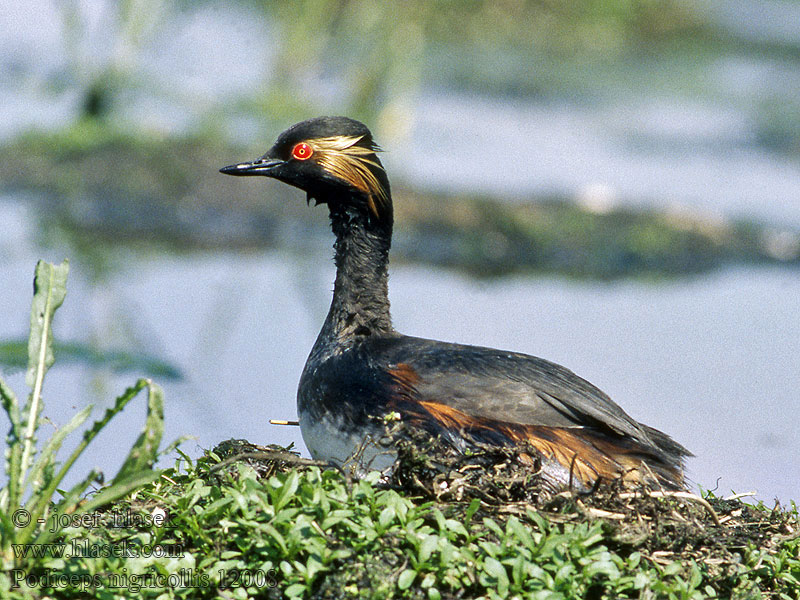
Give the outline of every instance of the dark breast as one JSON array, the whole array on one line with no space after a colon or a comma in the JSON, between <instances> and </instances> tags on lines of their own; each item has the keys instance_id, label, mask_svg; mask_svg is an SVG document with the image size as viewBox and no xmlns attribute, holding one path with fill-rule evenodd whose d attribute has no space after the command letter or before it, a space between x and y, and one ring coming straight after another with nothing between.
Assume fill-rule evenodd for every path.
<instances>
[{"instance_id":1,"label":"dark breast","mask_svg":"<svg viewBox=\"0 0 800 600\"><path fill-rule=\"evenodd\" d=\"M333 414L347 433L364 428L372 421L371 417L378 417L387 412L393 389L392 376L376 362L369 346L364 344L354 344L351 348L329 353L312 353L301 377L298 390L298 412L303 413L314 419L319 419Z\"/></svg>"}]
</instances>

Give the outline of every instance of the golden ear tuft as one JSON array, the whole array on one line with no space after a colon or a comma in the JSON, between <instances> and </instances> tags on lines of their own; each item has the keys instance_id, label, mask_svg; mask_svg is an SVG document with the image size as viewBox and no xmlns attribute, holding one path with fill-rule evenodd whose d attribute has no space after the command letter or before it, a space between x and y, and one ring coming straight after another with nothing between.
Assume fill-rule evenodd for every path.
<instances>
[{"instance_id":1,"label":"golden ear tuft","mask_svg":"<svg viewBox=\"0 0 800 600\"><path fill-rule=\"evenodd\" d=\"M373 171L373 167L382 170L382 165L368 157L381 150L376 146L372 149L357 145L363 136L335 136L314 139L307 142L312 146L317 163L331 174L347 182L367 195L369 208L378 219L388 203L387 192Z\"/></svg>"}]
</instances>

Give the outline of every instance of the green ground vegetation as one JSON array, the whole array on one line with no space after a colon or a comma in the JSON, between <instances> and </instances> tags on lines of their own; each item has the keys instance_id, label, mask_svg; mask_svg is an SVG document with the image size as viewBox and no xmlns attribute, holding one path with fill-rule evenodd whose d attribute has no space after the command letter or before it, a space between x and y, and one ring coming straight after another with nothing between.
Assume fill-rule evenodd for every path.
<instances>
[{"instance_id":1,"label":"green ground vegetation","mask_svg":"<svg viewBox=\"0 0 800 600\"><path fill-rule=\"evenodd\" d=\"M715 498L650 497L645 493L620 493L613 488L583 497L569 493L545 495L530 482L508 482L522 476L510 462L500 467L489 486L470 478L479 455L453 471L436 469L436 477L428 480L429 457L404 456L403 475L416 477L413 490L399 478L381 481L377 473L357 480L339 471L305 464L284 450L258 447L242 442L229 442L196 461L186 459L122 501L91 517L97 526L63 528L50 555L21 563L35 597L76 598L358 598L800 598L800 542L797 509L771 509ZM54 573L72 577L73 585L56 579ZM222 457L239 459L220 468ZM23 593L6 589L12 599ZM450 494L441 494L448 482Z\"/></svg>"},{"instance_id":2,"label":"green ground vegetation","mask_svg":"<svg viewBox=\"0 0 800 600\"><path fill-rule=\"evenodd\" d=\"M464 455L391 419L386 421L387 435L397 436L398 460L392 473L361 476L301 458L290 450L228 440L195 461L174 447L179 457L173 468L153 469L163 430L163 402L158 386L144 379L125 392L105 415L83 433L81 441L62 464L56 460L61 443L88 417L90 408L83 409L39 448L35 437L41 421L41 391L45 373L53 361L51 320L64 298L67 267L41 263L37 266L31 324L28 402L22 407L11 389L0 380L3 407L11 424L5 451L6 486L0 491L1 596L10 600L57 598L245 599L250 598L618 598L763 598L800 599L800 519L796 505L786 508L744 504L741 499L621 488L611 481L587 493L550 489L543 482L528 450L479 446ZM149 396L146 424L118 473L108 485L93 471L68 490L59 488L77 457L125 404L146 388ZM86 496L89 485L101 486Z\"/></svg>"},{"instance_id":3,"label":"green ground vegetation","mask_svg":"<svg viewBox=\"0 0 800 600\"><path fill-rule=\"evenodd\" d=\"M163 430L163 396L159 386L148 380L141 380L124 392L100 419L84 430L80 440L64 460L58 460L59 452L70 434L83 425L92 411L91 405L81 410L39 446L38 439L42 422L43 398L42 393L45 377L54 360L52 325L55 313L65 299L68 262L56 265L41 261L37 264L34 282L34 293L31 311L26 382L31 390L25 403L21 403L12 389L0 378L0 399L10 425L6 439L4 487L0 491L0 559L5 574L28 561L18 555L19 549L44 546L58 539L62 526L43 526L55 514L67 515L81 510L88 512L112 503L160 476L152 467L157 457ZM63 482L75 462L110 421L143 390L147 390L147 416L144 428L115 476L103 489L89 499L83 497L92 485L104 483L103 475L94 469L67 488ZM9 578L4 575L0 586L9 588Z\"/></svg>"}]
</instances>

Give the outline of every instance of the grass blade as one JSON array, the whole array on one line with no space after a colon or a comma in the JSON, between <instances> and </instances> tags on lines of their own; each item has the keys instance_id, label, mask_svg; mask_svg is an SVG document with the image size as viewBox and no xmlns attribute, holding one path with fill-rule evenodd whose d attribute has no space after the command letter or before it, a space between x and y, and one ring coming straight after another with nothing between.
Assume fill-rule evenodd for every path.
<instances>
[{"instance_id":1,"label":"grass blade","mask_svg":"<svg viewBox=\"0 0 800 600\"><path fill-rule=\"evenodd\" d=\"M40 495L32 497L26 507L31 515L32 523L36 523L48 506L53 494L66 474L88 445L116 414L122 411L127 404L144 388L150 384L149 380L139 379L135 385L126 389L124 393L116 399L115 405L107 410L102 418L94 422L91 428L84 432L82 440L62 466ZM32 531L26 531L23 537L29 537Z\"/></svg>"},{"instance_id":2,"label":"grass blade","mask_svg":"<svg viewBox=\"0 0 800 600\"><path fill-rule=\"evenodd\" d=\"M0 397L4 411L6 412L13 427L19 428L20 420L19 403L16 396L13 391L5 382L1 377L0 380Z\"/></svg>"},{"instance_id":3,"label":"grass blade","mask_svg":"<svg viewBox=\"0 0 800 600\"><path fill-rule=\"evenodd\" d=\"M70 489L53 509L54 514L62 515L69 514L75 517L82 514L86 514L96 510L127 495L133 491L153 481L161 476L161 471L148 470L136 474L128 479L102 489L91 498L82 501L82 496L90 484L97 479L99 473L95 471L90 472L88 476ZM39 531L34 543L39 544L46 543L58 534L60 527L46 527Z\"/></svg>"},{"instance_id":4,"label":"grass blade","mask_svg":"<svg viewBox=\"0 0 800 600\"><path fill-rule=\"evenodd\" d=\"M17 493L16 489L20 482L19 468L22 454L22 447L20 442L21 430L19 404L16 395L0 377L0 397L4 411L8 416L11 426L7 435L7 448L5 462L5 469L9 479L9 484L0 497L0 513L7 512ZM12 487L12 481L15 482Z\"/></svg>"},{"instance_id":5,"label":"grass blade","mask_svg":"<svg viewBox=\"0 0 800 600\"><path fill-rule=\"evenodd\" d=\"M146 422L144 427L119 471L112 482L112 486L143 470L152 468L158 457L159 446L162 438L164 427L164 402L162 389L155 383L148 381L148 401Z\"/></svg>"},{"instance_id":6,"label":"grass blade","mask_svg":"<svg viewBox=\"0 0 800 600\"><path fill-rule=\"evenodd\" d=\"M48 466L54 464L55 457L63 442L66 437L86 420L92 411L93 405L89 405L78 413L74 415L70 421L55 432L40 453L38 458L32 468L28 477L34 494L48 483L43 476L45 471Z\"/></svg>"},{"instance_id":7,"label":"grass blade","mask_svg":"<svg viewBox=\"0 0 800 600\"><path fill-rule=\"evenodd\" d=\"M44 522L45 524L39 531L34 543L46 543L55 536L62 527L59 521L49 522L49 516L51 512L50 497L40 515L31 519L31 523L17 535L17 543L27 544L35 531L38 523ZM89 486L100 479L100 472L92 470L85 477L64 494L60 501L52 507L52 513L57 515L72 514L80 502L82 495Z\"/></svg>"},{"instance_id":8,"label":"grass blade","mask_svg":"<svg viewBox=\"0 0 800 600\"><path fill-rule=\"evenodd\" d=\"M143 470L113 484L101 490L94 496L81 505L80 512L90 512L119 499L127 495L131 492L157 479L161 476L161 470Z\"/></svg>"}]
</instances>

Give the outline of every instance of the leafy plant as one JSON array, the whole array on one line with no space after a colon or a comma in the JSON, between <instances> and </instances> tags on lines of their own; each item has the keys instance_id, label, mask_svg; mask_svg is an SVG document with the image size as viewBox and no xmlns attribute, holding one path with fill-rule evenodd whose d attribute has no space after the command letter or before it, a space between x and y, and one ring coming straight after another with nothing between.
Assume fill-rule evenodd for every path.
<instances>
[{"instance_id":1,"label":"leafy plant","mask_svg":"<svg viewBox=\"0 0 800 600\"><path fill-rule=\"evenodd\" d=\"M82 440L61 465L56 460L56 456L67 436L85 422L92 410L91 405L78 412L68 423L57 430L41 449L37 449L37 435L42 409L42 391L45 375L54 362L52 324L54 313L65 299L68 262L56 265L41 261L36 266L28 348L28 367L25 383L32 389L23 408L10 387L0 378L0 399L11 424L7 437L5 468L8 479L6 486L0 492L0 524L2 560L4 570L28 561L26 554L13 551L28 544L43 544L58 536L62 527L63 519L49 520L50 515L72 515L73 519L122 498L133 490L158 478L161 472L153 469L163 432L163 393L151 380L141 379L117 398L113 407L83 433ZM143 389L147 389L147 416L144 428L112 482L90 498L84 499L84 493L92 483L102 481L101 474L94 470L65 492L58 488L74 463L101 430ZM53 497L57 490L62 497L54 502Z\"/></svg>"},{"instance_id":2,"label":"leafy plant","mask_svg":"<svg viewBox=\"0 0 800 600\"><path fill-rule=\"evenodd\" d=\"M135 370L162 378L177 380L182 378L182 373L177 367L165 361L144 352L120 350L101 350L88 343L76 341L55 341L53 343L53 350L59 357L59 361L62 366L67 362L83 364L89 366L106 368L116 373ZM27 349L28 342L24 339L13 339L0 342L0 364L12 368L26 368L28 354Z\"/></svg>"}]
</instances>

